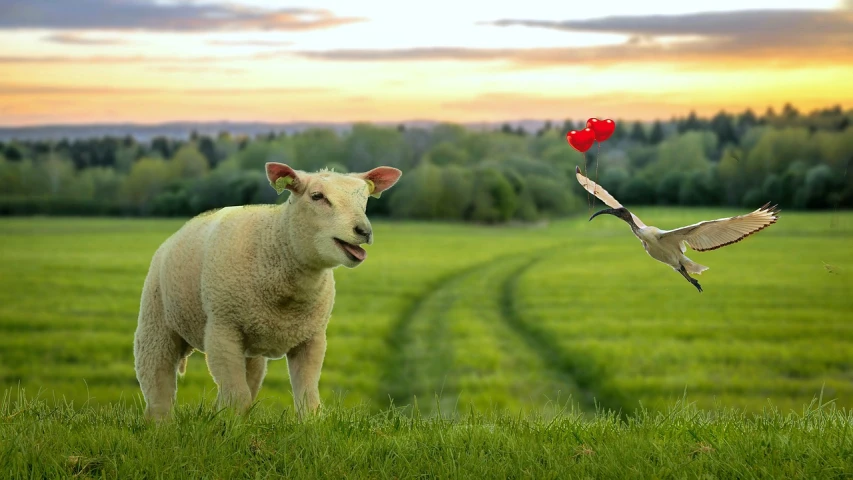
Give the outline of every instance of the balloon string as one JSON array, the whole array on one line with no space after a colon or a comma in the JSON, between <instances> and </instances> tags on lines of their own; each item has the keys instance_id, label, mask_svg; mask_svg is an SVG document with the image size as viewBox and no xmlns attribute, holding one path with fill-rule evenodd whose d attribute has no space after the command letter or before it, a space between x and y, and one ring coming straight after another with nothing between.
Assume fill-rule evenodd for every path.
<instances>
[{"instance_id":1,"label":"balloon string","mask_svg":"<svg viewBox=\"0 0 853 480\"><path fill-rule=\"evenodd\" d=\"M600 141L596 141L597 145L596 166L596 177L595 181L597 185L599 183L598 172L598 168L600 161L600 147L601 143ZM596 197L593 197L593 207L595 202Z\"/></svg>"},{"instance_id":2,"label":"balloon string","mask_svg":"<svg viewBox=\"0 0 853 480\"><path fill-rule=\"evenodd\" d=\"M592 213L592 203L590 199L590 193L585 187L585 190L587 190L588 210L588 215ZM584 160L584 175L588 177L588 170L587 159L584 151L582 153ZM587 184L587 188L589 186L588 182Z\"/></svg>"}]
</instances>

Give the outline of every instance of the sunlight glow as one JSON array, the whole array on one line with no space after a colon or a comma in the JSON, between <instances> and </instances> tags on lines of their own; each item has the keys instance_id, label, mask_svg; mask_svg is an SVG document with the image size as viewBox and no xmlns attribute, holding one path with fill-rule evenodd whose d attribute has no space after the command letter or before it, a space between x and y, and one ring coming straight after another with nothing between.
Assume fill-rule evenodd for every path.
<instances>
[{"instance_id":1,"label":"sunlight glow","mask_svg":"<svg viewBox=\"0 0 853 480\"><path fill-rule=\"evenodd\" d=\"M692 109L705 113L750 107L760 110L792 101L800 110L853 102L853 52L828 49L821 58L797 67L801 54L767 46L748 54L716 47L712 40L698 35L658 35L651 40L616 31L570 31L522 26L500 27L483 23L503 19L551 22L621 16L640 16L763 9L832 10L836 1L784 2L764 0L691 3L613 1L598 3L594 9L578 9L559 2L539 0L493 4L484 9L469 2L445 1L390 7L386 2L329 0L321 7L339 17L359 17L366 21L309 30L257 30L159 31L103 29L64 30L0 28L0 125L129 121L144 123L181 120L320 121L398 121L428 118L455 121L489 121L524 117L557 118L583 114L585 107L606 109L611 116L644 119L682 115ZM618 58L631 38L631 48L687 48L686 53L658 59L654 56ZM516 49L561 49L535 66L527 54L512 52ZM291 3L239 0L240 8L292 8ZM299 52L336 55L330 59L303 57ZM384 58L388 51L398 52L398 58ZM720 49L712 56L703 50Z\"/></svg>"}]
</instances>

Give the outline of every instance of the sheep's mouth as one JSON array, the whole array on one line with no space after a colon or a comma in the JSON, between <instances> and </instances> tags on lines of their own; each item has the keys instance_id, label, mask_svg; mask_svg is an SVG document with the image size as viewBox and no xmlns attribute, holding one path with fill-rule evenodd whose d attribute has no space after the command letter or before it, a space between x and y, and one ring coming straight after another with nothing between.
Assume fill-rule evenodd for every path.
<instances>
[{"instance_id":1,"label":"sheep's mouth","mask_svg":"<svg viewBox=\"0 0 853 480\"><path fill-rule=\"evenodd\" d=\"M334 239L336 243L344 252L349 259L356 262L361 262L365 260L367 253L364 249L357 245L351 244L337 238Z\"/></svg>"}]
</instances>

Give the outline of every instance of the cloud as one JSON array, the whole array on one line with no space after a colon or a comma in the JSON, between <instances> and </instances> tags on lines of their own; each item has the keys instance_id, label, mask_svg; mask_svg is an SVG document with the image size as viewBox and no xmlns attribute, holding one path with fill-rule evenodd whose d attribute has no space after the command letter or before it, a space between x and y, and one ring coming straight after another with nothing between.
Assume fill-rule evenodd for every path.
<instances>
[{"instance_id":1,"label":"cloud","mask_svg":"<svg viewBox=\"0 0 853 480\"><path fill-rule=\"evenodd\" d=\"M500 20L487 23L496 26L522 26L579 32L618 33L637 35L666 36L703 36L716 37L725 36L741 38L761 38L805 35L811 38L820 38L831 34L850 33L853 22L853 17L844 12L821 10L744 10L742 11L708 12L677 15L616 16L574 21Z\"/></svg>"},{"instance_id":2,"label":"cloud","mask_svg":"<svg viewBox=\"0 0 853 480\"><path fill-rule=\"evenodd\" d=\"M605 46L513 49L484 49L457 47L363 50L297 51L298 55L309 59L340 61L480 61L508 62L515 67L527 67L578 64L585 66L664 62L704 64L710 62L744 63L755 66L759 62L779 66L802 64L822 64L853 60L853 12L839 11L769 10L759 11L755 10L663 16L607 17L580 21L500 20L487 24L497 26L521 26L581 32L622 34L630 36L625 43Z\"/></svg>"},{"instance_id":3,"label":"cloud","mask_svg":"<svg viewBox=\"0 0 853 480\"><path fill-rule=\"evenodd\" d=\"M117 38L98 38L86 37L78 34L70 33L59 33L43 37L44 41L55 43L77 45L98 46L119 45L128 43L128 41Z\"/></svg>"},{"instance_id":4,"label":"cloud","mask_svg":"<svg viewBox=\"0 0 853 480\"><path fill-rule=\"evenodd\" d=\"M48 55L44 56L0 56L0 64L26 64L49 63L102 64L147 63L206 63L226 60L230 57L212 57L208 56L200 57L151 56L142 55L80 56ZM244 59L247 57L232 57L233 60Z\"/></svg>"},{"instance_id":5,"label":"cloud","mask_svg":"<svg viewBox=\"0 0 853 480\"><path fill-rule=\"evenodd\" d=\"M246 72L246 69L225 67L205 66L191 66L169 65L167 66L154 67L150 70L167 73L212 73L235 74Z\"/></svg>"},{"instance_id":6,"label":"cloud","mask_svg":"<svg viewBox=\"0 0 853 480\"><path fill-rule=\"evenodd\" d=\"M577 32L626 34L632 36L627 44L636 48L630 51L632 55L663 55L665 59L680 56L691 58L760 58L799 61L811 56L818 59L853 58L853 13L844 11L808 10L746 10L740 11L694 13L681 15L615 16L577 21L499 20L490 24L498 26L521 26ZM660 37L681 37L682 41L666 44L654 40Z\"/></svg>"},{"instance_id":7,"label":"cloud","mask_svg":"<svg viewBox=\"0 0 853 480\"><path fill-rule=\"evenodd\" d=\"M294 52L286 50L267 50L246 55L192 56L134 55L18 55L14 56L0 55L0 64L61 64L65 63L84 64L142 64L146 63L185 64L205 64L235 61L242 62L248 60L275 60L285 57L294 57Z\"/></svg>"},{"instance_id":8,"label":"cloud","mask_svg":"<svg viewBox=\"0 0 853 480\"><path fill-rule=\"evenodd\" d=\"M179 88L175 89L99 86L28 85L19 84L0 84L0 96L45 95L156 95L170 94L214 96L239 95L268 95L329 93L331 89L316 87L268 88Z\"/></svg>"},{"instance_id":9,"label":"cloud","mask_svg":"<svg viewBox=\"0 0 853 480\"><path fill-rule=\"evenodd\" d=\"M718 40L720 44L731 47L756 48L776 46L778 41L787 44L804 44L812 46L835 44L847 47L853 46L853 16L849 12L822 10L743 10L745 11L696 13L680 15L653 15L641 17L614 16L587 20L571 20L559 22L536 20L500 20L490 23L496 26L520 26L577 32L612 33L656 37L664 36L703 37L709 41Z\"/></svg>"},{"instance_id":10,"label":"cloud","mask_svg":"<svg viewBox=\"0 0 853 480\"><path fill-rule=\"evenodd\" d=\"M295 51L296 55L310 59L341 61L408 61L431 60L470 60L483 61L509 59L519 52L525 51L514 49L482 49L459 47L421 47L419 48L395 49L378 50L372 49L345 49L321 51ZM535 51L540 49L529 49Z\"/></svg>"},{"instance_id":11,"label":"cloud","mask_svg":"<svg viewBox=\"0 0 853 480\"><path fill-rule=\"evenodd\" d=\"M228 3L194 3L184 2L176 4L156 3L152 0L74 0L0 0L0 29L71 29L132 30L186 32L212 31L264 30L299 31L329 28L367 20L354 17L339 17L327 10L321 9L291 8L271 10L255 8Z\"/></svg>"},{"instance_id":12,"label":"cloud","mask_svg":"<svg viewBox=\"0 0 853 480\"><path fill-rule=\"evenodd\" d=\"M239 46L262 47L280 47L293 45L293 42L285 41L275 41L253 40L211 40L207 42L209 45L220 46Z\"/></svg>"}]
</instances>

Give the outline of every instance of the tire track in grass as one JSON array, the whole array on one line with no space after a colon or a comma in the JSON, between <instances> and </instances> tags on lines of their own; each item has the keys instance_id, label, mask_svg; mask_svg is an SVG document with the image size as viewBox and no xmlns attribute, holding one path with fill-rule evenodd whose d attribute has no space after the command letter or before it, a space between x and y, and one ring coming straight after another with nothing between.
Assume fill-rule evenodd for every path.
<instances>
[{"instance_id":1,"label":"tire track in grass","mask_svg":"<svg viewBox=\"0 0 853 480\"><path fill-rule=\"evenodd\" d=\"M446 340L452 344L456 356L449 372L446 391L449 393L440 399L441 412L460 412L472 407L476 410L504 409L519 413L537 411L547 405L553 407L564 403L570 395L573 400L577 395L576 387L571 380L561 376L526 345L508 325L502 315L502 285L514 272L537 256L529 253L493 263L488 268L469 276L463 284L466 294L449 313L452 335Z\"/></svg>"},{"instance_id":2,"label":"tire track in grass","mask_svg":"<svg viewBox=\"0 0 853 480\"><path fill-rule=\"evenodd\" d=\"M581 392L581 398L576 399L586 409L592 411L597 407L617 411L623 418L627 413L624 406L629 404L628 399L619 392L606 391L601 382L602 375L594 365L579 358L573 358L571 352L566 352L555 339L555 333L536 326L525 320L519 307L517 293L519 280L527 271L548 258L548 253L538 255L529 262L521 266L505 279L501 288L501 303L502 317L508 325L527 345L531 350L537 353L544 363L552 367L565 382L571 382L578 387L576 391Z\"/></svg>"},{"instance_id":3,"label":"tire track in grass","mask_svg":"<svg viewBox=\"0 0 853 480\"><path fill-rule=\"evenodd\" d=\"M447 275L416 299L401 316L387 339L391 353L379 392L379 405L387 405L389 398L398 406L411 404L416 396L421 411L431 411L438 393L442 410L452 409L462 388L466 400L476 400L482 405L486 399L497 395L499 403L519 405L530 399L519 397L521 390L536 396L549 390L564 391L566 386L573 395L582 391L569 373L553 366L550 356L543 356L529 340L528 336L520 335L504 300L508 282L543 258L542 248L535 253L526 255L517 253L500 256ZM503 374L506 363L519 367ZM550 252L556 245L543 249ZM473 281L477 286L465 285ZM525 371L532 366L536 371ZM469 385L467 390L459 385Z\"/></svg>"},{"instance_id":4,"label":"tire track in grass","mask_svg":"<svg viewBox=\"0 0 853 480\"><path fill-rule=\"evenodd\" d=\"M422 399L421 393L417 388L418 382L432 372L445 372L452 361L449 343L440 341L446 336L447 325L445 312L450 309L458 296L463 293L454 288L471 274L488 267L492 263L514 255L499 256L442 276L414 300L400 316L386 339L386 343L390 353L380 385L377 405L386 406L390 402L397 406L416 395ZM427 330L428 335L419 338L413 330L417 317L434 301L443 301L438 315L433 314ZM424 351L430 355L423 358L410 355L416 341L427 343Z\"/></svg>"}]
</instances>

